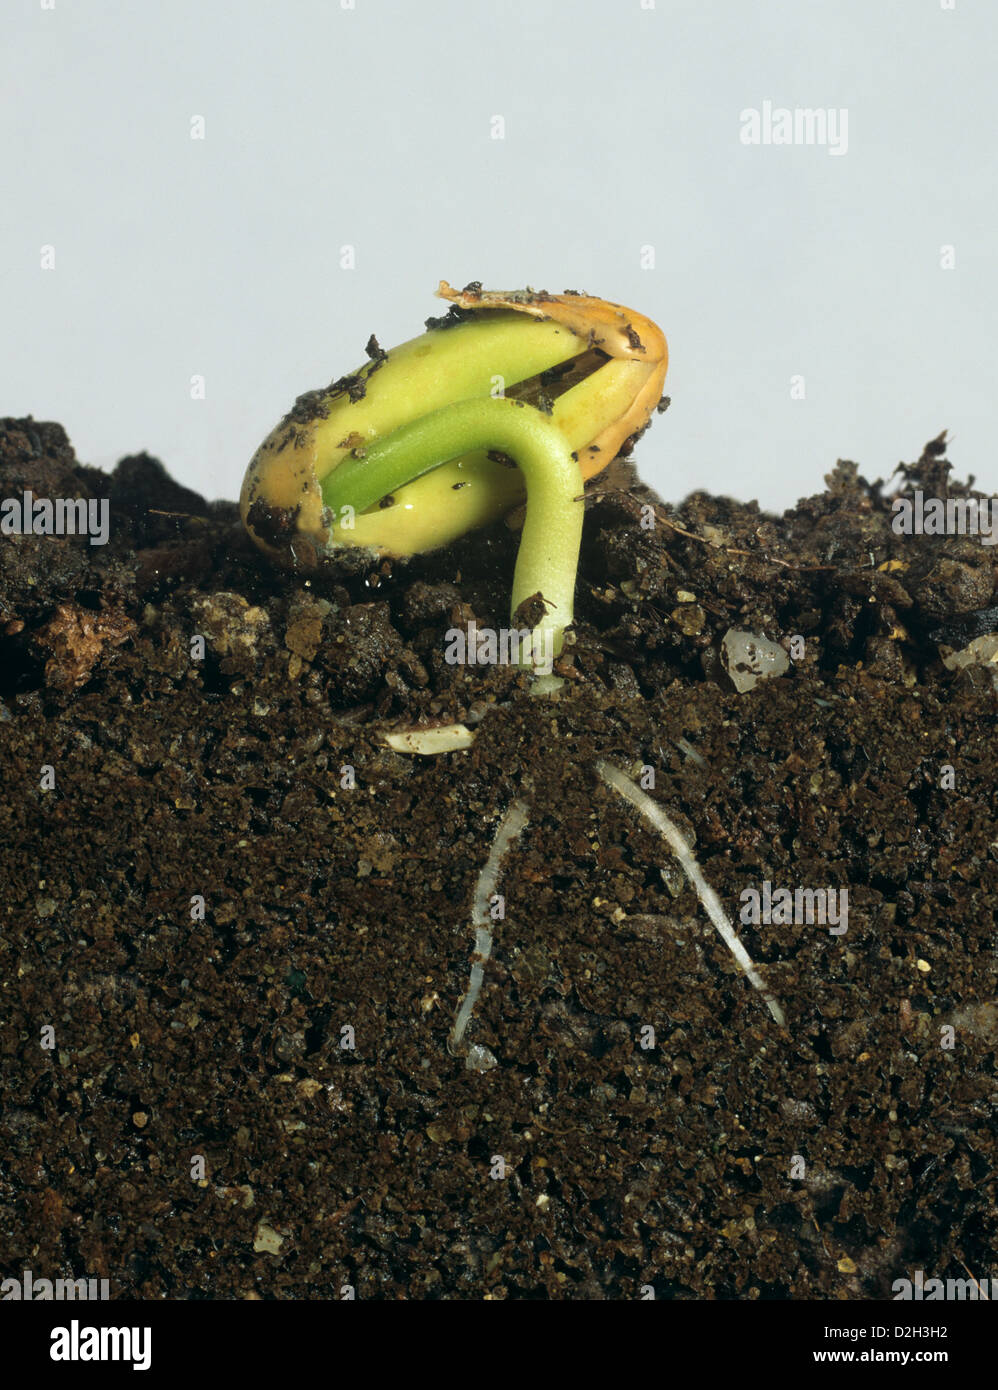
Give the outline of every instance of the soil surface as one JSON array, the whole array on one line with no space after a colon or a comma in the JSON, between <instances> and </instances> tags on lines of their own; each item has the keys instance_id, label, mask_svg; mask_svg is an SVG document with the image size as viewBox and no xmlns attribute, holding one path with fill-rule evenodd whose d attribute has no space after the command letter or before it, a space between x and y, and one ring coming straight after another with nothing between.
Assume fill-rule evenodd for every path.
<instances>
[{"instance_id":1,"label":"soil surface","mask_svg":"<svg viewBox=\"0 0 998 1390\"><path fill-rule=\"evenodd\" d=\"M234 503L205 503L146 455L123 459L111 476L79 463L59 424L0 420L0 496L108 498L112 538L0 535L0 753L3 762L0 1077L0 1276L107 1276L114 1298L314 1298L454 1299L701 1298L888 1298L895 1278L988 1276L998 1239L995 1104L998 823L993 762L994 664L947 669L941 657L998 628L995 551L975 536L896 536L886 489L840 461L823 490L780 518L701 492L670 510L619 460L588 503L574 633L556 696L536 698L514 668L448 665L448 628L505 625L517 535L506 523L408 563L348 561L317 576L278 573L246 539ZM787 1018L780 1029L722 941L660 834L596 774L599 758L640 779L679 827ZM530 817L500 864L504 909L466 1040L496 1059L484 1072L447 1044L475 950L471 902L503 814L519 798ZM775 887L848 889L848 927L740 923L741 893ZM769 638L794 654L787 670L739 694L721 658L730 628ZM423 757L390 750L385 732L454 720L474 730L471 749ZM905 494L968 495L951 477L942 435L899 478Z\"/></svg>"}]
</instances>

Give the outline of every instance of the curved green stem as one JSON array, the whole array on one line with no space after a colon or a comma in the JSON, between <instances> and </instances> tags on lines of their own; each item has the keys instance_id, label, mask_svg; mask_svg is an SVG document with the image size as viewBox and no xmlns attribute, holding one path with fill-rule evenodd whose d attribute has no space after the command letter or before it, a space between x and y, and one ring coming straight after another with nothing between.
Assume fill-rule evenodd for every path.
<instances>
[{"instance_id":1,"label":"curved green stem","mask_svg":"<svg viewBox=\"0 0 998 1390\"><path fill-rule=\"evenodd\" d=\"M323 504L334 512L334 528L344 506L360 512L437 466L477 449L498 449L514 459L524 475L527 494L526 516L514 573L511 607L513 615L525 600L540 592L546 605L545 615L533 630L534 665L539 663L550 639L556 656L562 649L564 630L573 620L574 591L583 520L583 482L580 467L559 427L546 414L512 399L486 397L455 402L404 425L384 437L364 445L362 456L347 458L322 480Z\"/></svg>"}]
</instances>

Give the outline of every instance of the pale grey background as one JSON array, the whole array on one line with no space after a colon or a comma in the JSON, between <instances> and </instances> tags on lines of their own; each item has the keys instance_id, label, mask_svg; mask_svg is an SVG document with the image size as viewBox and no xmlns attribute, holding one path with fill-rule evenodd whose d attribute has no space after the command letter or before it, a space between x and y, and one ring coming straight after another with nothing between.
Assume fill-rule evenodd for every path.
<instances>
[{"instance_id":1,"label":"pale grey background","mask_svg":"<svg viewBox=\"0 0 998 1390\"><path fill-rule=\"evenodd\" d=\"M996 489L996 142L998 3L980 0L792 0L524 0L292 0L2 0L0 26L0 412L63 421L81 458L104 466L145 447L206 495L236 497L248 456L299 393L357 366L372 329L386 346L419 333L439 277L494 287L580 288L639 308L661 323L670 341L672 406L639 447L641 473L670 500L698 485L779 507L818 487L837 456L856 459L869 476L886 475L946 425L958 467ZM849 109L849 152L740 144L740 111L773 104ZM790 399L791 375L805 376L807 400ZM56 269L40 270L40 247L56 247ZM941 245L955 245L956 269L940 269ZM356 270L340 269L340 247L355 246ZM190 399L192 375L206 377L206 400ZM206 139L190 139L191 116L205 117ZM640 268L641 246L655 247L656 269ZM505 117L506 139L490 138L495 114Z\"/></svg>"}]
</instances>

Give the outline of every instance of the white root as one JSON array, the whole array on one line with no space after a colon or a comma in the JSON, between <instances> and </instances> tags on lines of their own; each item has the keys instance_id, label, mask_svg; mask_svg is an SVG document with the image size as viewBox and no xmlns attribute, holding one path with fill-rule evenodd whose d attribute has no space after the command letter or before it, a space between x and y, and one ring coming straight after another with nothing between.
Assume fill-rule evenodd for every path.
<instances>
[{"instance_id":1,"label":"white root","mask_svg":"<svg viewBox=\"0 0 998 1390\"><path fill-rule=\"evenodd\" d=\"M484 980L484 967L491 955L493 940L491 930L491 907L499 877L502 862L511 844L521 833L528 821L528 808L524 802L516 800L509 806L496 834L486 863L479 876L473 901L472 924L475 930L475 949L473 954L469 987L460 1005L449 1041L449 1050L453 1053L459 1049ZM486 1048L474 1048L469 1051L467 1062L473 1070L484 1070L496 1061Z\"/></svg>"},{"instance_id":2,"label":"white root","mask_svg":"<svg viewBox=\"0 0 998 1390\"><path fill-rule=\"evenodd\" d=\"M600 759L596 765L600 778L629 802L658 830L681 865L713 924L753 986L761 993L771 1015L780 1027L787 1026L783 1008L767 988L724 911L715 891L706 881L683 835L658 804L615 766Z\"/></svg>"}]
</instances>

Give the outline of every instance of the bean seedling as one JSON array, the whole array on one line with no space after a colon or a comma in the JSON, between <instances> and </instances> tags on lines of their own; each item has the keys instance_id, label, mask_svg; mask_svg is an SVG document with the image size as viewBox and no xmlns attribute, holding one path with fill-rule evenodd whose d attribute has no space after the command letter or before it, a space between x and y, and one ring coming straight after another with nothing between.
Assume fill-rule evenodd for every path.
<instances>
[{"instance_id":1,"label":"bean seedling","mask_svg":"<svg viewBox=\"0 0 998 1390\"><path fill-rule=\"evenodd\" d=\"M449 316L428 323L427 332L386 352L371 337L366 365L322 389L304 394L256 452L244 481L240 505L244 523L257 544L280 562L311 569L343 547L364 547L379 556L403 556L434 549L519 508L526 499L526 511L512 586L511 612L540 595L544 613L532 631L531 653L560 652L572 615L582 525L584 484L610 464L626 441L643 431L660 399L669 357L664 336L652 321L622 306L580 294L483 291L477 282L458 292L442 281L438 293L452 304Z\"/></svg>"}]
</instances>

